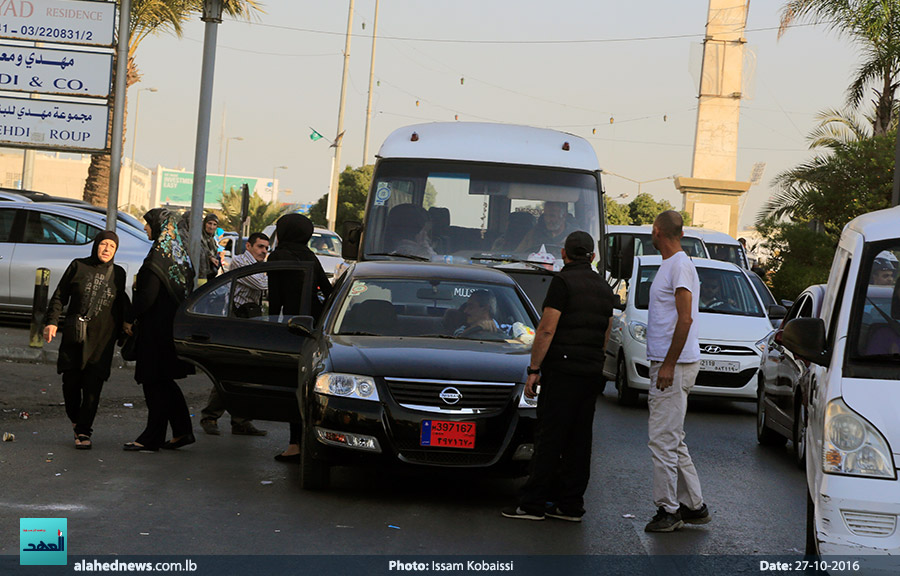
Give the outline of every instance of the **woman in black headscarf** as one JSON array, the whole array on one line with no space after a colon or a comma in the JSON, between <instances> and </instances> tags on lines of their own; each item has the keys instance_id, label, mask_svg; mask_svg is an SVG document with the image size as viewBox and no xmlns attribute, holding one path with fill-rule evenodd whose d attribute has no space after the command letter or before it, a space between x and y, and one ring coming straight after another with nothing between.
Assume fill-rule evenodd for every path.
<instances>
[{"instance_id":1,"label":"woman in black headscarf","mask_svg":"<svg viewBox=\"0 0 900 576\"><path fill-rule=\"evenodd\" d=\"M186 243L179 230L177 215L159 208L148 211L144 218L147 224L145 228L153 245L138 273L135 281L133 310L135 318L136 342L135 351L136 357L135 380L142 385L148 409L147 426L137 439L124 445L125 451L175 449L195 442L187 404L176 380L193 373L193 367L177 358L173 338L173 320L179 304L187 297L193 286L194 273L188 253ZM165 441L168 424L172 427L172 441Z\"/></svg>"},{"instance_id":2,"label":"woman in black headscarf","mask_svg":"<svg viewBox=\"0 0 900 576\"><path fill-rule=\"evenodd\" d=\"M311 304L311 315L318 319L332 290L332 286L317 257L308 246L315 225L305 216L298 214L287 214L276 221L276 231L277 245L268 258L268 262L287 261L313 262L313 296ZM282 314L286 317L300 314L303 275L299 272L285 271L269 272L269 288L270 314L275 315ZM290 425L290 434L289 447L275 456L275 460L287 462L300 462L300 448L301 426L299 421L292 421Z\"/></svg>"},{"instance_id":3,"label":"woman in black headscarf","mask_svg":"<svg viewBox=\"0 0 900 576\"><path fill-rule=\"evenodd\" d=\"M59 319L64 307L68 304L56 370L63 375L63 392L67 415L73 425L76 449L91 449L92 425L97 411L102 385L109 377L115 342L125 327L124 321L130 314L130 304L125 292L126 276L124 269L112 262L120 240L114 232L102 231L94 239L91 257L74 260L65 271L48 305L43 336L48 344L57 335Z\"/></svg>"}]
</instances>

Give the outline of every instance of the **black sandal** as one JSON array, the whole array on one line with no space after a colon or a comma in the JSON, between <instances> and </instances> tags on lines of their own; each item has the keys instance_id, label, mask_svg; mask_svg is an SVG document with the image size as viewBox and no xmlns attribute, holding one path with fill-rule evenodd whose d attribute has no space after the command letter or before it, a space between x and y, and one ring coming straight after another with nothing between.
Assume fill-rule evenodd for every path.
<instances>
[{"instance_id":1,"label":"black sandal","mask_svg":"<svg viewBox=\"0 0 900 576\"><path fill-rule=\"evenodd\" d=\"M75 448L81 450L89 450L92 448L91 437L87 435L80 434L76 436L76 441Z\"/></svg>"}]
</instances>

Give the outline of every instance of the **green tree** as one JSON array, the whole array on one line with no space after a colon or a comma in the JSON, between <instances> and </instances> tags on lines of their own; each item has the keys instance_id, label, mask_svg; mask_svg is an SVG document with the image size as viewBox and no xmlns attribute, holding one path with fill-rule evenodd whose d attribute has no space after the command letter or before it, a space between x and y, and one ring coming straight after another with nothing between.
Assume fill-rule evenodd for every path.
<instances>
[{"instance_id":1,"label":"green tree","mask_svg":"<svg viewBox=\"0 0 900 576\"><path fill-rule=\"evenodd\" d=\"M343 223L349 220L362 221L364 214L367 195L371 184L374 165L367 165L362 167L354 168L347 166L339 178L338 201L336 220L336 232L341 233L343 229ZM327 227L327 207L328 195L326 194L319 199L310 209L308 216L316 225Z\"/></svg>"},{"instance_id":2,"label":"green tree","mask_svg":"<svg viewBox=\"0 0 900 576\"><path fill-rule=\"evenodd\" d=\"M631 219L628 207L613 200L604 195L603 198L607 223L611 225L627 225L631 224Z\"/></svg>"},{"instance_id":3,"label":"green tree","mask_svg":"<svg viewBox=\"0 0 900 576\"><path fill-rule=\"evenodd\" d=\"M890 130L896 116L896 93L900 80L900 3L896 0L790 0L782 7L779 37L795 22L824 23L840 36L848 38L856 45L861 58L847 92L846 104L857 111L866 101L867 89L871 86L874 93L874 112L871 117L873 134L878 136L886 134Z\"/></svg>"},{"instance_id":4,"label":"green tree","mask_svg":"<svg viewBox=\"0 0 900 576\"><path fill-rule=\"evenodd\" d=\"M146 37L163 33L170 33L180 38L183 32L183 26L193 14L202 13L204 0L132 0L128 49L128 62L126 76L126 89L141 80L141 74L135 60L138 47ZM106 207L109 189L111 159L110 154L96 153L91 155L91 161L83 193L83 199L95 205ZM262 13L262 4L257 0L223 0L224 13L232 17L248 20L252 16ZM114 94L110 94L110 110L108 128L108 142L112 140L113 128L112 119L112 108L114 104ZM115 64L112 83L115 84ZM125 134L123 129L123 144Z\"/></svg>"},{"instance_id":5,"label":"green tree","mask_svg":"<svg viewBox=\"0 0 900 576\"><path fill-rule=\"evenodd\" d=\"M279 217L285 212L284 208L275 202L265 202L255 191L250 197L248 213L250 220L249 233L260 232L267 226L276 222ZM224 220L221 224L222 228L240 232L242 223L240 217L242 194L240 188L232 187L223 196L220 203Z\"/></svg>"},{"instance_id":6,"label":"green tree","mask_svg":"<svg viewBox=\"0 0 900 576\"><path fill-rule=\"evenodd\" d=\"M644 225L653 223L657 215L666 210L673 210L674 208L668 201L664 200L659 201L655 200L653 196L648 193L640 193L628 206L629 216L633 225Z\"/></svg>"},{"instance_id":7,"label":"green tree","mask_svg":"<svg viewBox=\"0 0 900 576\"><path fill-rule=\"evenodd\" d=\"M757 224L757 230L767 238L766 245L772 252L773 256L767 264L767 268L775 271L771 276L771 289L777 301L784 299L793 300L808 286L826 282L837 242L833 236L815 231L808 224L789 222L778 222L774 218Z\"/></svg>"}]
</instances>

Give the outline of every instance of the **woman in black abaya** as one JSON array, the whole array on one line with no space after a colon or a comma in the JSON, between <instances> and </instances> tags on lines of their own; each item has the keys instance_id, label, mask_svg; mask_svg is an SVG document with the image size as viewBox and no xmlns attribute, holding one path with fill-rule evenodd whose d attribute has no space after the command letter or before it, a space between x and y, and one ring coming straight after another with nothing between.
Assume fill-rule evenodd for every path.
<instances>
[{"instance_id":1,"label":"woman in black abaya","mask_svg":"<svg viewBox=\"0 0 900 576\"><path fill-rule=\"evenodd\" d=\"M57 335L60 316L64 307L68 306L62 332L57 368L63 379L63 393L67 415L72 423L75 436L75 448L84 450L92 448L91 433L103 384L109 377L115 342L123 330L125 317L130 314L130 306L125 290L126 275L123 268L113 263L119 240L114 232L102 231L94 239L91 256L74 260L65 271L48 305L43 336L48 344ZM83 341L76 337L76 324L84 322Z\"/></svg>"}]
</instances>

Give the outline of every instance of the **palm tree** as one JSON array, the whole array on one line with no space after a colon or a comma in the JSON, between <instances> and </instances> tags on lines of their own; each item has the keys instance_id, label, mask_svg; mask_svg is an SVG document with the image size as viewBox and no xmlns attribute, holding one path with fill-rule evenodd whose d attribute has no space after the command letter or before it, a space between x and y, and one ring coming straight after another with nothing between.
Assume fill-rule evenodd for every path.
<instances>
[{"instance_id":1,"label":"palm tree","mask_svg":"<svg viewBox=\"0 0 900 576\"><path fill-rule=\"evenodd\" d=\"M860 108L865 98L867 87L873 86L874 97L874 113L871 118L874 135L879 136L888 132L895 116L896 101L895 95L900 83L900 2L893 0L789 0L782 9L778 37L782 36L793 23L801 21L810 21L825 24L840 35L848 37L856 43L860 50L861 62L847 91L847 105L856 111Z\"/></svg>"},{"instance_id":2,"label":"palm tree","mask_svg":"<svg viewBox=\"0 0 900 576\"><path fill-rule=\"evenodd\" d=\"M183 26L193 14L202 13L204 0L132 0L126 81L126 89L140 81L141 75L135 59L138 47L146 37L163 33L170 33L180 38L183 32ZM92 204L105 206L108 198L111 159L109 154L97 153L92 155L82 198ZM222 0L224 13L234 18L248 19L262 13L262 3L257 0ZM112 115L111 113L108 128L109 139L112 134ZM110 107L114 106L114 94L110 98Z\"/></svg>"}]
</instances>

